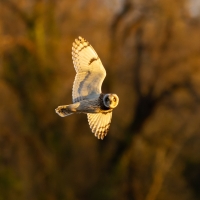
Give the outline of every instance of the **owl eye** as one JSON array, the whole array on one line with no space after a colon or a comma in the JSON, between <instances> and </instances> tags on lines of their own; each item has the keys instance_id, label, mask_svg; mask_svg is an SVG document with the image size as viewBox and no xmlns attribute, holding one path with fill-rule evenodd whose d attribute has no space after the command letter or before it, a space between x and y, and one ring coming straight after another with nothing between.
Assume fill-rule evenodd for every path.
<instances>
[{"instance_id":1,"label":"owl eye","mask_svg":"<svg viewBox=\"0 0 200 200\"><path fill-rule=\"evenodd\" d=\"M116 102L116 98L113 98L113 101Z\"/></svg>"}]
</instances>

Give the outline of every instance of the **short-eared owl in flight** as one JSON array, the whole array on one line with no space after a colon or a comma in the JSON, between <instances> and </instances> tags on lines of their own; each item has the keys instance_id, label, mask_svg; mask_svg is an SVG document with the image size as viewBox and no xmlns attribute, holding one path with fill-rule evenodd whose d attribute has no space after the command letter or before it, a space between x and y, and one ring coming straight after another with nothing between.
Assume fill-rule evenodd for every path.
<instances>
[{"instance_id":1,"label":"short-eared owl in flight","mask_svg":"<svg viewBox=\"0 0 200 200\"><path fill-rule=\"evenodd\" d=\"M89 124L92 131L98 139L103 139L107 134L110 126L112 115L112 110L119 104L119 99L117 95L109 93L104 95L101 91L101 87L104 79L106 75L106 72L99 57L91 45L83 38L79 36L73 44L72 49L72 57L74 66L76 71L76 75L73 86L72 96L73 100L73 104L60 106L55 109L56 113L62 117L64 117L74 113L83 113L87 114Z\"/></svg>"}]
</instances>

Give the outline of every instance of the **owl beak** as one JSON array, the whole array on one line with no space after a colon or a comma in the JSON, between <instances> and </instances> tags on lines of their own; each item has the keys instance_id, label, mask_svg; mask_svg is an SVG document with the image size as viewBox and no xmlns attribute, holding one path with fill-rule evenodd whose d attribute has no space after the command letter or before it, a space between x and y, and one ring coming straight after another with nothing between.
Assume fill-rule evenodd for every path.
<instances>
[{"instance_id":1,"label":"owl beak","mask_svg":"<svg viewBox=\"0 0 200 200\"><path fill-rule=\"evenodd\" d=\"M110 103L110 106L113 102L114 98L112 95L109 99Z\"/></svg>"}]
</instances>

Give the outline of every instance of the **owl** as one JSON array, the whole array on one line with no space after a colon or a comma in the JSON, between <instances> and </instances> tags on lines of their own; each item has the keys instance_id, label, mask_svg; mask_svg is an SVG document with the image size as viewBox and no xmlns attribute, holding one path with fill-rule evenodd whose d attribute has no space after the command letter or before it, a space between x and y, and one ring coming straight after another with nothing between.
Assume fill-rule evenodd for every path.
<instances>
[{"instance_id":1,"label":"owl","mask_svg":"<svg viewBox=\"0 0 200 200\"><path fill-rule=\"evenodd\" d=\"M117 95L111 93L105 94L101 92L101 87L106 75L106 72L99 57L91 45L83 38L79 36L75 41L72 46L72 56L74 67L76 71L75 79L73 85L72 94L73 104L58 106L55 110L59 116L64 117L70 115L74 113L83 113L87 114L89 125L91 129L95 136L99 139L103 139L107 134L111 123L112 113L113 109L118 105L119 99Z\"/></svg>"}]
</instances>

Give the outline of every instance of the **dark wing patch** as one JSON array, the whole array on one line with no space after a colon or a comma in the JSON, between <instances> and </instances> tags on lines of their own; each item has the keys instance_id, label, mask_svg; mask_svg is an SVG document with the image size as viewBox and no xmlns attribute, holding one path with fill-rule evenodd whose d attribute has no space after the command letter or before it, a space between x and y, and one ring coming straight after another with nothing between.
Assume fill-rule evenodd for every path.
<instances>
[{"instance_id":1,"label":"dark wing patch","mask_svg":"<svg viewBox=\"0 0 200 200\"><path fill-rule=\"evenodd\" d=\"M90 65L95 61L99 59L98 56L97 58L93 58L89 61L89 65Z\"/></svg>"}]
</instances>

